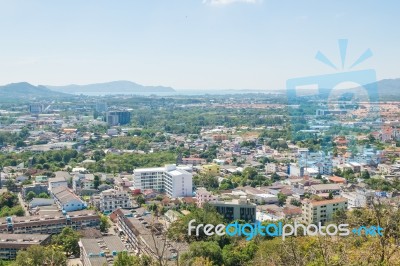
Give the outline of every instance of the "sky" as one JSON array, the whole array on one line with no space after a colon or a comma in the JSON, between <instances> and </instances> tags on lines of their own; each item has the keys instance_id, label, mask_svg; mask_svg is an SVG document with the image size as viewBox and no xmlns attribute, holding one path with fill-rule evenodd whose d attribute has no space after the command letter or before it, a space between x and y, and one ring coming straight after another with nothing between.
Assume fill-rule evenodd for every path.
<instances>
[{"instance_id":1,"label":"sky","mask_svg":"<svg viewBox=\"0 0 400 266\"><path fill-rule=\"evenodd\" d=\"M283 89L287 79L299 77L328 74L345 71L368 47L374 55L351 70L375 69L378 79L399 78L400 46L400 15L400 1L342 0L169 0L85 0L47 0L35 1L13 0L0 0L0 84L25 81L34 84L57 85L97 83L118 80L129 80L145 85L157 85L170 86L178 90L259 89ZM314 59L319 50L335 64L341 65L337 39L348 39L347 56L344 69L335 70Z\"/></svg>"}]
</instances>

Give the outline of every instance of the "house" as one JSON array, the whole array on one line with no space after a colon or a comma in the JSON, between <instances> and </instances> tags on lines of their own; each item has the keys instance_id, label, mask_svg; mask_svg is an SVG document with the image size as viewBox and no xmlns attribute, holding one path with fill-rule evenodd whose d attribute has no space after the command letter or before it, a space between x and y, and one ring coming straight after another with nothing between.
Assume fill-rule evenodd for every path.
<instances>
[{"instance_id":1,"label":"house","mask_svg":"<svg viewBox=\"0 0 400 266\"><path fill-rule=\"evenodd\" d=\"M68 188L68 187L61 186L59 187L55 187L51 192L52 195L56 203L59 207L59 208L68 212L74 211L81 210L86 208L86 203L83 201Z\"/></svg>"}]
</instances>

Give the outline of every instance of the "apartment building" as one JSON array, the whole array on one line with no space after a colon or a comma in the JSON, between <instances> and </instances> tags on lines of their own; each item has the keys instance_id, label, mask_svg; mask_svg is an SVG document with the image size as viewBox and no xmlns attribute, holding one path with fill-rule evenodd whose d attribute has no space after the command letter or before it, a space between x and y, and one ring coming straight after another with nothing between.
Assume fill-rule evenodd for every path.
<instances>
[{"instance_id":1,"label":"apartment building","mask_svg":"<svg viewBox=\"0 0 400 266\"><path fill-rule=\"evenodd\" d=\"M192 174L187 171L182 167L178 167L175 165L166 165L165 167L151 168L146 168L138 169L134 170L134 174L133 187L141 190L152 189L159 192L166 192L168 196L173 197L179 197L192 196Z\"/></svg>"},{"instance_id":2,"label":"apartment building","mask_svg":"<svg viewBox=\"0 0 400 266\"><path fill-rule=\"evenodd\" d=\"M20 235L12 234L4 233L6 234L1 234L0 239L0 260L13 260L16 258L17 252L21 250L25 250L29 247L33 245L44 245L50 243L51 237L47 234L28 234Z\"/></svg>"},{"instance_id":3,"label":"apartment building","mask_svg":"<svg viewBox=\"0 0 400 266\"><path fill-rule=\"evenodd\" d=\"M240 199L235 199L229 202L222 201L210 202L209 203L216 208L217 212L224 216L224 218L230 221L236 220L240 219L245 221L254 222L256 219L256 204L252 203L248 200L246 196L240 196Z\"/></svg>"},{"instance_id":4,"label":"apartment building","mask_svg":"<svg viewBox=\"0 0 400 266\"><path fill-rule=\"evenodd\" d=\"M121 209L117 209L114 213L117 218L117 226L119 230L128 240L130 246L129 248L137 250L139 255L144 254L156 258L163 254L163 257L169 260L173 260L177 258L179 252L183 252L188 246L168 240L163 232L163 225L157 222L152 215L146 213L134 215L137 217L132 217L132 213L125 214Z\"/></svg>"},{"instance_id":5,"label":"apartment building","mask_svg":"<svg viewBox=\"0 0 400 266\"><path fill-rule=\"evenodd\" d=\"M128 251L118 236L112 235L114 236L105 236L101 238L81 238L79 242L80 252L80 259L83 265L84 266L112 265L116 256L121 252Z\"/></svg>"},{"instance_id":6,"label":"apartment building","mask_svg":"<svg viewBox=\"0 0 400 266\"><path fill-rule=\"evenodd\" d=\"M304 200L302 207L302 222L309 224L316 224L320 222L323 224L328 221L332 219L333 215L337 210L342 209L346 210L348 206L348 202L346 198L338 198L327 200L323 200L319 201L313 200Z\"/></svg>"},{"instance_id":7,"label":"apartment building","mask_svg":"<svg viewBox=\"0 0 400 266\"><path fill-rule=\"evenodd\" d=\"M14 217L8 217L0 218L0 233L29 234L56 234L60 233L64 227L69 226L76 230L92 227L99 228L100 222L99 214L92 210L84 210L68 213L64 211L53 214L32 216Z\"/></svg>"},{"instance_id":8,"label":"apartment building","mask_svg":"<svg viewBox=\"0 0 400 266\"><path fill-rule=\"evenodd\" d=\"M207 189L202 187L198 187L196 191L196 199L197 205L200 209L205 203L210 202L216 202L218 199L218 197L213 195L211 192L207 191Z\"/></svg>"},{"instance_id":9,"label":"apartment building","mask_svg":"<svg viewBox=\"0 0 400 266\"><path fill-rule=\"evenodd\" d=\"M130 198L128 193L125 191L113 189L110 189L103 191L100 193L99 204L100 211L103 212L111 213L112 212L118 208L130 208L132 207Z\"/></svg>"}]
</instances>

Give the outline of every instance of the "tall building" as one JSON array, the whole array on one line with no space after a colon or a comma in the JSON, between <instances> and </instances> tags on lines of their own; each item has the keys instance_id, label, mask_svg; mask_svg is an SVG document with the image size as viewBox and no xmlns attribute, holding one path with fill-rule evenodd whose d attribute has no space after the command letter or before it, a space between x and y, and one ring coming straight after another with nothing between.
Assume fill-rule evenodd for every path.
<instances>
[{"instance_id":1,"label":"tall building","mask_svg":"<svg viewBox=\"0 0 400 266\"><path fill-rule=\"evenodd\" d=\"M95 106L95 110L98 112L107 112L108 106L107 108L107 103L105 102L96 102Z\"/></svg>"},{"instance_id":2,"label":"tall building","mask_svg":"<svg viewBox=\"0 0 400 266\"><path fill-rule=\"evenodd\" d=\"M29 105L29 112L33 114L39 114L43 112L44 106L42 104L34 103Z\"/></svg>"},{"instance_id":3,"label":"tall building","mask_svg":"<svg viewBox=\"0 0 400 266\"><path fill-rule=\"evenodd\" d=\"M142 190L148 189L152 189L161 192L165 192L171 197L181 197L192 196L192 174L182 168L175 165L166 165L165 167L151 168L146 168L138 169L134 170L134 188Z\"/></svg>"},{"instance_id":4,"label":"tall building","mask_svg":"<svg viewBox=\"0 0 400 266\"><path fill-rule=\"evenodd\" d=\"M102 191L100 194L100 203L99 201L100 207L100 211L105 212L111 213L112 212L118 208L131 208L131 201L129 195L126 191L111 189L107 189L109 190Z\"/></svg>"},{"instance_id":5,"label":"tall building","mask_svg":"<svg viewBox=\"0 0 400 266\"><path fill-rule=\"evenodd\" d=\"M230 221L237 220L242 220L251 222L255 222L256 218L256 204L250 202L245 196L241 196L240 199L235 199L230 202L220 201L210 201L209 204L215 207L218 213L224 216L224 218Z\"/></svg>"},{"instance_id":6,"label":"tall building","mask_svg":"<svg viewBox=\"0 0 400 266\"><path fill-rule=\"evenodd\" d=\"M107 123L111 126L122 125L129 124L131 120L131 113L128 111L111 111L109 112L108 112L106 117L107 121Z\"/></svg>"},{"instance_id":7,"label":"tall building","mask_svg":"<svg viewBox=\"0 0 400 266\"><path fill-rule=\"evenodd\" d=\"M317 201L315 200L304 200L302 207L302 222L309 224L316 224L320 222L323 224L327 221L331 220L334 214L337 210L342 209L346 210L348 205L348 200L345 198L333 198L335 199Z\"/></svg>"}]
</instances>

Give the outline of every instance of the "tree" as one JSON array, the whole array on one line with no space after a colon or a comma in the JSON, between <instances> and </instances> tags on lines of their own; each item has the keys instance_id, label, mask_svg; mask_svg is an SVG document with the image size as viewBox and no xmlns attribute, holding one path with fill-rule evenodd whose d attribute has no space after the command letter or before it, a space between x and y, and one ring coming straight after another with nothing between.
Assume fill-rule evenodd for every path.
<instances>
[{"instance_id":1,"label":"tree","mask_svg":"<svg viewBox=\"0 0 400 266\"><path fill-rule=\"evenodd\" d=\"M80 236L80 234L75 231L70 227L65 227L60 234L53 236L52 240L53 244L56 244L62 246L64 251L65 251L67 256L72 255L79 256L80 249L78 244Z\"/></svg>"},{"instance_id":2,"label":"tree","mask_svg":"<svg viewBox=\"0 0 400 266\"><path fill-rule=\"evenodd\" d=\"M329 193L328 199L333 199L333 194L334 193L330 192Z\"/></svg>"},{"instance_id":3,"label":"tree","mask_svg":"<svg viewBox=\"0 0 400 266\"><path fill-rule=\"evenodd\" d=\"M195 258L200 257L208 259L214 264L212 265L222 265L222 251L220 247L217 242L213 241L197 241L199 242L194 242L190 244L189 250L188 252L183 254L180 259L183 262L189 262L188 264L190 265L190 261L194 260Z\"/></svg>"},{"instance_id":4,"label":"tree","mask_svg":"<svg viewBox=\"0 0 400 266\"><path fill-rule=\"evenodd\" d=\"M26 250L22 250L17 253L17 256L15 261L15 265L20 266L40 266L44 265L55 266L67 266L67 257L63 252L61 247L57 246L49 246L45 247L40 245L31 245Z\"/></svg>"},{"instance_id":5,"label":"tree","mask_svg":"<svg viewBox=\"0 0 400 266\"><path fill-rule=\"evenodd\" d=\"M200 241L205 240L209 240L215 238L219 238L215 235L213 236L209 236L204 233L203 227L199 230L199 234L197 237L194 231L189 237L188 232L188 225L190 221L194 219L195 221L191 226L196 226L199 224L212 224L215 226L219 224L224 223L223 217L216 211L214 207L210 206L209 204L205 204L202 209L200 208L196 208L191 211L191 213L172 223L168 230L168 236L171 238L175 238L179 240L184 240L187 242Z\"/></svg>"},{"instance_id":6,"label":"tree","mask_svg":"<svg viewBox=\"0 0 400 266\"><path fill-rule=\"evenodd\" d=\"M276 172L272 174L271 179L274 181L279 181L280 179L280 177Z\"/></svg>"},{"instance_id":7,"label":"tree","mask_svg":"<svg viewBox=\"0 0 400 266\"><path fill-rule=\"evenodd\" d=\"M101 214L100 217L100 231L103 232L107 232L111 225L110 224L108 217L105 215Z\"/></svg>"},{"instance_id":8,"label":"tree","mask_svg":"<svg viewBox=\"0 0 400 266\"><path fill-rule=\"evenodd\" d=\"M50 198L48 194L44 192L41 193L37 196L40 198Z\"/></svg>"},{"instance_id":9,"label":"tree","mask_svg":"<svg viewBox=\"0 0 400 266\"><path fill-rule=\"evenodd\" d=\"M135 256L131 256L125 251L118 253L116 258L114 261L114 266L135 266L140 265L139 262L139 258Z\"/></svg>"},{"instance_id":10,"label":"tree","mask_svg":"<svg viewBox=\"0 0 400 266\"><path fill-rule=\"evenodd\" d=\"M361 178L365 179L369 179L370 178L370 174L369 174L368 170L364 170L363 172L362 170L361 177Z\"/></svg>"},{"instance_id":11,"label":"tree","mask_svg":"<svg viewBox=\"0 0 400 266\"><path fill-rule=\"evenodd\" d=\"M278 201L280 206L284 205L286 201L287 197L285 194L279 192L277 196L278 196Z\"/></svg>"},{"instance_id":12,"label":"tree","mask_svg":"<svg viewBox=\"0 0 400 266\"><path fill-rule=\"evenodd\" d=\"M6 187L8 191L15 191L17 187L14 180L10 179L9 178L6 182Z\"/></svg>"},{"instance_id":13,"label":"tree","mask_svg":"<svg viewBox=\"0 0 400 266\"><path fill-rule=\"evenodd\" d=\"M29 201L30 201L37 196L35 192L31 191L26 195L26 200Z\"/></svg>"},{"instance_id":14,"label":"tree","mask_svg":"<svg viewBox=\"0 0 400 266\"><path fill-rule=\"evenodd\" d=\"M137 204L140 206L144 204L145 204L145 198L141 195L139 195L136 199Z\"/></svg>"},{"instance_id":15,"label":"tree","mask_svg":"<svg viewBox=\"0 0 400 266\"><path fill-rule=\"evenodd\" d=\"M298 200L294 198L292 198L290 202L290 204L295 206L300 207L301 206L301 202Z\"/></svg>"},{"instance_id":16,"label":"tree","mask_svg":"<svg viewBox=\"0 0 400 266\"><path fill-rule=\"evenodd\" d=\"M100 180L99 176L95 175L94 178L94 188L97 189L98 189L98 188L100 184Z\"/></svg>"}]
</instances>

